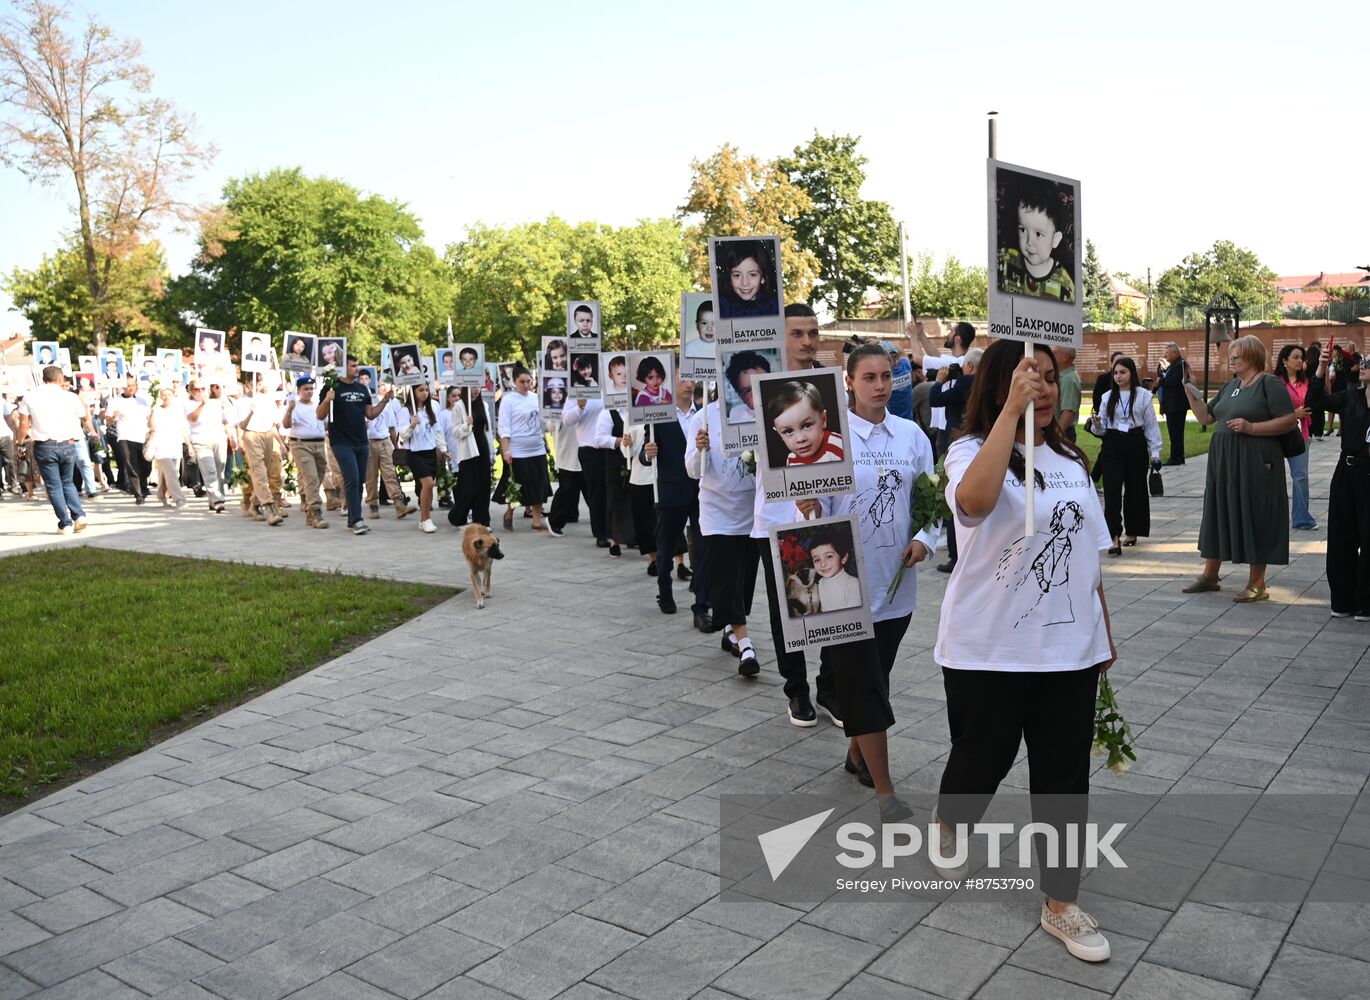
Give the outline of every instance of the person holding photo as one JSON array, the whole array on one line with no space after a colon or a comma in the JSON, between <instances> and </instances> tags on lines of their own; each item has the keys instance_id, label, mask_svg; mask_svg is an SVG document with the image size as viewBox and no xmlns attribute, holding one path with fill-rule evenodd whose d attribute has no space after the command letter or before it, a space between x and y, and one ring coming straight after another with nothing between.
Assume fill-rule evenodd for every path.
<instances>
[{"instance_id":1,"label":"person holding photo","mask_svg":"<svg viewBox=\"0 0 1370 1000\"><path fill-rule=\"evenodd\" d=\"M258 386L252 393L245 415L238 425L247 462L251 494L244 490L244 514L254 520L265 521L271 526L279 525L286 517L279 500L280 488L277 470L279 466L282 444L279 432L281 409L273 391Z\"/></svg>"},{"instance_id":2,"label":"person holding photo","mask_svg":"<svg viewBox=\"0 0 1370 1000\"><path fill-rule=\"evenodd\" d=\"M191 444L191 452L199 468L211 513L225 513L227 485L225 481L228 447L227 426L229 422L221 387L217 382L207 384L198 378L189 385L189 400L185 405Z\"/></svg>"},{"instance_id":3,"label":"person holding photo","mask_svg":"<svg viewBox=\"0 0 1370 1000\"><path fill-rule=\"evenodd\" d=\"M434 481L436 475L438 451L447 452L446 440L440 430L438 417L432 405L431 392L427 385L413 386L410 392L409 406L401 409L399 416L399 440L410 452L409 467L419 490L420 531L433 534L437 530L431 519Z\"/></svg>"},{"instance_id":4,"label":"person holding photo","mask_svg":"<svg viewBox=\"0 0 1370 1000\"><path fill-rule=\"evenodd\" d=\"M891 676L898 650L917 604L917 573L908 573L891 598L887 590L902 566L915 567L931 557L935 549L939 526L931 525L915 536L912 532L912 495L918 476L935 472L931 444L918 426L888 411L894 379L890 355L879 345L862 345L847 355L846 378L850 402L848 421L855 484L852 494L799 501L794 505L802 518L855 515L862 538L875 633L871 640L822 647L820 680L832 686L849 744L843 767L880 797L883 818L890 822L912 815L895 795L889 772L887 731L895 722L890 700ZM843 558L839 545L814 545L810 555L820 576ZM823 592L825 580L819 584L821 609L829 610L829 596ZM841 583L860 600L859 580Z\"/></svg>"},{"instance_id":5,"label":"person holding photo","mask_svg":"<svg viewBox=\"0 0 1370 1000\"><path fill-rule=\"evenodd\" d=\"M445 406L439 414L439 430L445 440L447 458L458 478L453 494L453 504L448 516L449 523L457 527L474 522L489 525L490 471L488 457L481 452L480 441L484 434L483 429L477 430L473 417L478 406L484 414L483 400L475 393L470 413L464 400L465 390L454 387L447 389Z\"/></svg>"},{"instance_id":6,"label":"person holding photo","mask_svg":"<svg viewBox=\"0 0 1370 1000\"><path fill-rule=\"evenodd\" d=\"M290 455L298 472L300 500L308 527L322 529L330 527L324 516L321 488L328 475L325 421L317 416L317 406L314 397L316 383L313 377L304 375L296 379L296 395L289 402L282 418L282 425L288 433Z\"/></svg>"},{"instance_id":7,"label":"person holding photo","mask_svg":"<svg viewBox=\"0 0 1370 1000\"><path fill-rule=\"evenodd\" d=\"M788 451L786 465L791 467L843 461L845 452L842 437L837 431L828 429L827 413L820 391L813 382L788 381L777 387L766 406L766 420Z\"/></svg>"},{"instance_id":8,"label":"person holding photo","mask_svg":"<svg viewBox=\"0 0 1370 1000\"><path fill-rule=\"evenodd\" d=\"M1094 417L1096 431L1103 437L1098 462L1103 468L1105 520L1112 540L1108 555L1121 556L1121 546L1134 546L1139 537L1149 537L1150 518L1148 468L1159 469L1162 441L1151 393L1140 385L1135 363L1131 358L1121 357L1113 365L1114 388L1106 392L1101 410Z\"/></svg>"},{"instance_id":9,"label":"person holding photo","mask_svg":"<svg viewBox=\"0 0 1370 1000\"><path fill-rule=\"evenodd\" d=\"M366 427L369 455L365 473L367 519L380 519L380 491L383 486L397 519L402 519L416 510L408 505L393 462L393 451L398 442L399 427L397 421L401 406L394 396L393 388L388 388L385 402L378 414L371 416L369 412Z\"/></svg>"},{"instance_id":10,"label":"person holding photo","mask_svg":"<svg viewBox=\"0 0 1370 1000\"><path fill-rule=\"evenodd\" d=\"M63 373L56 365L43 368L41 385L25 394L19 402L16 438L18 445L27 446L31 476L36 471L42 478L48 499L58 520L58 533L68 535L85 530L87 522L75 484L76 448L85 447L85 433L95 433L89 415L78 398L63 389ZM34 499L32 486L28 487L28 497Z\"/></svg>"},{"instance_id":11,"label":"person holding photo","mask_svg":"<svg viewBox=\"0 0 1370 1000\"><path fill-rule=\"evenodd\" d=\"M717 260L720 281L714 282L719 298L719 313L721 318L728 319L778 315L780 309L774 273L774 258L764 240L742 240L721 244L718 249Z\"/></svg>"},{"instance_id":12,"label":"person holding photo","mask_svg":"<svg viewBox=\"0 0 1370 1000\"><path fill-rule=\"evenodd\" d=\"M1308 377L1304 350L1299 344L1289 344L1282 348L1276 362L1275 373L1289 394L1305 449L1300 455L1286 457L1292 487L1291 526L1294 530L1316 530L1318 526L1309 509L1309 489L1308 470L1312 408L1310 403L1311 387L1315 380Z\"/></svg>"},{"instance_id":13,"label":"person holding photo","mask_svg":"<svg viewBox=\"0 0 1370 1000\"><path fill-rule=\"evenodd\" d=\"M667 382L665 367L656 356L648 356L641 359L637 368L635 381L641 386L634 401L636 407L667 404L672 402L672 395Z\"/></svg>"},{"instance_id":14,"label":"person holding photo","mask_svg":"<svg viewBox=\"0 0 1370 1000\"><path fill-rule=\"evenodd\" d=\"M515 391L501 399L499 418L500 446L504 464L512 469L513 477L520 487L521 502L533 512L533 530L543 530L542 507L550 491L546 460L546 445L538 399L533 391L535 385L534 376L526 369L519 365L515 370ZM505 529L512 529L512 506L505 516Z\"/></svg>"},{"instance_id":15,"label":"person holding photo","mask_svg":"<svg viewBox=\"0 0 1370 1000\"><path fill-rule=\"evenodd\" d=\"M138 392L138 379L130 376L125 381L123 394L106 398L104 419L115 427L118 461L128 489L135 496L135 504L143 505L148 493L148 477L151 471L150 463L143 457L143 446L146 440L151 410L150 402Z\"/></svg>"},{"instance_id":16,"label":"person holding photo","mask_svg":"<svg viewBox=\"0 0 1370 1000\"><path fill-rule=\"evenodd\" d=\"M1117 660L1098 555L1110 542L1083 450L1065 439L1055 419L1058 370L1050 347L1036 343L1029 359L1018 341L999 340L984 351L966 411L963 430L945 455L946 498L956 520L961 554L943 599L934 659L942 668L951 750L942 775L936 810L942 856L953 859L970 826L979 821L1026 741L1033 821L1050 825L1063 845L1071 824L1077 837L1088 819L1089 780L1099 674ZM1094 918L1077 906L1080 863L1045 864L1044 834L1034 838L1044 893L1038 924L1081 960L1096 962L1109 958L1110 946ZM1034 478L1027 478L1023 448L1024 414L1032 413ZM1025 486L1034 491L1034 533L1024 538ZM964 873L964 866L939 869L947 878Z\"/></svg>"},{"instance_id":17,"label":"person holding photo","mask_svg":"<svg viewBox=\"0 0 1370 1000\"><path fill-rule=\"evenodd\" d=\"M752 505L756 492L756 479L739 455L725 459L720 446L711 447L711 442L722 442L720 402L714 401L693 418L686 433L687 445L684 460L687 473L699 482L700 525L706 556L709 595L713 610L713 625L723 624L722 649L739 658L738 674L753 678L760 670L752 640L748 636L747 617L751 609L759 560L759 549L751 537L754 520Z\"/></svg>"},{"instance_id":18,"label":"person holding photo","mask_svg":"<svg viewBox=\"0 0 1370 1000\"><path fill-rule=\"evenodd\" d=\"M562 412L562 426L576 429L577 453L590 520L590 528L599 548L609 548L604 468L604 455L596 445L596 424L605 404L599 400L579 400L567 401ZM554 535L561 534L566 521L559 520L549 525ZM571 514L573 509L568 506L565 513ZM610 371L614 367L611 360Z\"/></svg>"},{"instance_id":19,"label":"person holding photo","mask_svg":"<svg viewBox=\"0 0 1370 1000\"><path fill-rule=\"evenodd\" d=\"M393 397L393 390L387 387L384 395L378 401L357 380L358 370L357 357L349 355L346 359L345 374L339 381L336 389L325 389L320 395L316 416L329 421L330 446L342 476L348 519L348 528L356 535L367 534L370 529L362 518L362 487L367 471L370 451L368 421L380 417Z\"/></svg>"},{"instance_id":20,"label":"person holding photo","mask_svg":"<svg viewBox=\"0 0 1370 1000\"><path fill-rule=\"evenodd\" d=\"M687 473L684 460L691 423L697 411L693 403L694 383L678 376L675 394L676 420L652 425L651 440L644 445L641 455L655 467L656 508L655 513L657 528L656 547L658 554L677 551L684 531L689 530L693 539L689 545L695 562L693 571L686 569L682 561L677 564L677 578L683 580L693 579L693 628L707 634L715 630L709 612L709 597L699 525L699 483ZM674 614L677 610L669 571L661 572L659 566L657 605L663 614Z\"/></svg>"}]
</instances>

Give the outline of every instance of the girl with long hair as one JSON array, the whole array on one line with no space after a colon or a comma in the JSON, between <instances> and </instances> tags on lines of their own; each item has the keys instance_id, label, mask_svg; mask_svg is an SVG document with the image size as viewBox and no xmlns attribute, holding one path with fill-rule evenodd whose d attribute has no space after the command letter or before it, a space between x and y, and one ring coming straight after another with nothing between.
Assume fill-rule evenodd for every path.
<instances>
[{"instance_id":1,"label":"girl with long hair","mask_svg":"<svg viewBox=\"0 0 1370 1000\"><path fill-rule=\"evenodd\" d=\"M409 449L409 467L418 487L420 514L420 531L433 534L437 530L431 519L432 503L438 451L447 452L447 445L439 426L438 416L432 404L430 387L425 383L410 388L407 406L401 409L398 422L403 426L399 433L400 442Z\"/></svg>"},{"instance_id":2,"label":"girl with long hair","mask_svg":"<svg viewBox=\"0 0 1370 1000\"><path fill-rule=\"evenodd\" d=\"M1058 370L1052 350L1039 343L1027 359L1019 342L1000 340L984 351L967 404L961 436L952 443L945 458L946 498L955 518L960 552L942 603L934 660L942 667L951 743L935 812L946 872L964 872L966 829L980 819L1026 741L1034 821L1055 828L1057 844L1066 844L1066 827L1074 823L1077 835L1086 821L1098 675L1116 660L1098 555L1110 542L1084 453L1064 436L1055 420ZM1049 863L1040 834L1036 839L1044 898L1039 924L1083 961L1102 961L1110 955L1109 944L1094 919L1076 905L1080 878L1079 863ZM1026 480L1023 414L1032 413L1034 477ZM1034 493L1034 529L1024 535L1026 490Z\"/></svg>"},{"instance_id":3,"label":"girl with long hair","mask_svg":"<svg viewBox=\"0 0 1370 1000\"><path fill-rule=\"evenodd\" d=\"M1303 454L1286 458L1291 481L1292 494L1291 513L1291 528L1295 530L1315 530L1318 526L1309 509L1308 448L1311 440L1312 406L1315 401L1312 397L1313 381L1309 379L1305 350L1298 344L1288 344L1281 349L1275 365L1275 374L1282 382L1289 395L1305 446Z\"/></svg>"},{"instance_id":4,"label":"girl with long hair","mask_svg":"<svg viewBox=\"0 0 1370 1000\"><path fill-rule=\"evenodd\" d=\"M1147 474L1149 456L1151 468L1160 468L1161 435L1150 392L1141 386L1135 362L1130 357L1120 357L1112 364L1114 386L1106 392L1095 418L1097 432L1103 436L1099 458L1105 495L1104 516L1112 542L1108 552L1110 556L1121 556L1121 547L1135 545L1138 537L1149 537L1150 516Z\"/></svg>"},{"instance_id":5,"label":"girl with long hair","mask_svg":"<svg viewBox=\"0 0 1370 1000\"><path fill-rule=\"evenodd\" d=\"M479 394L475 393L470 412L464 397L469 390L453 387L446 390L445 404L438 417L440 431L446 444L447 457L457 477L448 518L452 526L462 526L470 522L489 525L490 472L488 460L482 453L479 442L482 434L475 426L475 407L480 404Z\"/></svg>"}]
</instances>

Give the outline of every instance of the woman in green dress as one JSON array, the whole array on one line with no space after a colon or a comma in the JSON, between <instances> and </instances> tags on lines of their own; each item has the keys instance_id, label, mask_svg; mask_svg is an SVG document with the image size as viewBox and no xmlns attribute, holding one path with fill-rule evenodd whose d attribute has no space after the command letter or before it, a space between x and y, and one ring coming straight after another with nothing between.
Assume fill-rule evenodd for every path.
<instances>
[{"instance_id":1,"label":"woman in green dress","mask_svg":"<svg viewBox=\"0 0 1370 1000\"><path fill-rule=\"evenodd\" d=\"M1278 436L1297 425L1292 403L1280 380L1266 372L1266 349L1259 338L1248 335L1233 341L1228 353L1234 376L1207 406L1194 383L1184 385L1198 421L1214 427L1208 458L1199 546L1204 562L1203 574L1183 589L1186 594L1220 590L1219 573L1222 561L1250 564L1248 584L1233 600L1240 603L1268 600L1265 576L1267 564L1287 565L1289 545L1289 510L1285 482L1285 460Z\"/></svg>"}]
</instances>

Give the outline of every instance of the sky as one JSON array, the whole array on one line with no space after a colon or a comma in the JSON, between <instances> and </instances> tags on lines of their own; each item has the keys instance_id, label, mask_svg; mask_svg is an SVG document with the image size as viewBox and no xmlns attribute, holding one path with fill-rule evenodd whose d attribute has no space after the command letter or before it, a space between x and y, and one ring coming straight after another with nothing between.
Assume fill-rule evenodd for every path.
<instances>
[{"instance_id":1,"label":"sky","mask_svg":"<svg viewBox=\"0 0 1370 1000\"><path fill-rule=\"evenodd\" d=\"M858 135L869 162L864 196L887 201L909 231L909 248L978 263L986 258L986 111L996 110L1000 159L1081 180L1082 227L1107 269L1154 274L1220 239L1233 239L1281 274L1345 271L1370 262L1364 171L1370 152L1355 50L1336 41L1363 24L1362 2L1314 0L1296 7L1257 0L1242 5L1157 2L1139 7L1092 3L794 2L777 7L711 0L687 3L422 2L381 5L345 0L247 0L211 5L155 0L88 0L75 8L142 42L156 93L196 116L200 137L220 150L187 191L195 201L213 202L228 179L294 165L409 204L439 252L474 222L514 224L548 216L618 225L671 215L687 195L691 163L730 143L766 159L787 153L819 132ZM0 273L34 266L72 231L71 184L36 188L11 168L0 167ZM185 270L195 247L192 233L162 232L173 273ZM0 302L0 333L18 325L7 300Z\"/></svg>"}]
</instances>

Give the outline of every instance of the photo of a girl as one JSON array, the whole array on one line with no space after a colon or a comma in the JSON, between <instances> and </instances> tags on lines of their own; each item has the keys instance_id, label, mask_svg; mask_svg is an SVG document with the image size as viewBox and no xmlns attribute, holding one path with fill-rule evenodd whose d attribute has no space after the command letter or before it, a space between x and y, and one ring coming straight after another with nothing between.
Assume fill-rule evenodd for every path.
<instances>
[{"instance_id":1,"label":"photo of a girl","mask_svg":"<svg viewBox=\"0 0 1370 1000\"><path fill-rule=\"evenodd\" d=\"M773 239L747 239L718 242L713 284L718 302L718 318L726 320L741 318L780 316L778 250L777 241Z\"/></svg>"}]
</instances>

